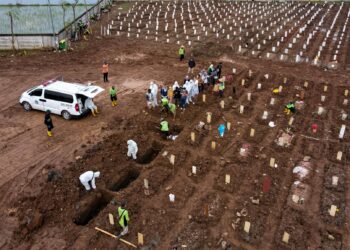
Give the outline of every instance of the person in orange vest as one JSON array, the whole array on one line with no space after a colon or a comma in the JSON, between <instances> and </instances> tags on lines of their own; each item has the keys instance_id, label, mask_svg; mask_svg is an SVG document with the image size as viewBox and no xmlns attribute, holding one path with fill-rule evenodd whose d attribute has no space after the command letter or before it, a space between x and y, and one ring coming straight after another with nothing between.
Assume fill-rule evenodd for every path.
<instances>
[{"instance_id":1,"label":"person in orange vest","mask_svg":"<svg viewBox=\"0 0 350 250\"><path fill-rule=\"evenodd\" d=\"M108 71L109 65L105 60L102 67L103 79L103 81L106 82L108 82Z\"/></svg>"}]
</instances>

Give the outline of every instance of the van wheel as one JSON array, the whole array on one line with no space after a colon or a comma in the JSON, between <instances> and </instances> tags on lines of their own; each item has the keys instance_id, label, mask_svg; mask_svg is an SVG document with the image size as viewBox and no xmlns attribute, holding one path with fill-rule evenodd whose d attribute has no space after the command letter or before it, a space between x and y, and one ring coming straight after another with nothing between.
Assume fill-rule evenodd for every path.
<instances>
[{"instance_id":1,"label":"van wheel","mask_svg":"<svg viewBox=\"0 0 350 250\"><path fill-rule=\"evenodd\" d=\"M27 102L23 102L22 104L25 111L29 111L33 109L32 108L31 105Z\"/></svg>"},{"instance_id":2,"label":"van wheel","mask_svg":"<svg viewBox=\"0 0 350 250\"><path fill-rule=\"evenodd\" d=\"M67 111L62 111L62 113L61 113L64 119L66 120L70 120L71 118L71 116L69 112Z\"/></svg>"}]
</instances>

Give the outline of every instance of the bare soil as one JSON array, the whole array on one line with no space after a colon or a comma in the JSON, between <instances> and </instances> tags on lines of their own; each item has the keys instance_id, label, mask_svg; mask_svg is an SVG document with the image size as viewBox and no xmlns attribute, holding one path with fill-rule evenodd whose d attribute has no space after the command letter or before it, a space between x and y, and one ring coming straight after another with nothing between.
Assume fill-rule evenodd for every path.
<instances>
[{"instance_id":1,"label":"bare soil","mask_svg":"<svg viewBox=\"0 0 350 250\"><path fill-rule=\"evenodd\" d=\"M349 127L349 119L340 120L341 111L350 113L350 106L342 104L350 75L342 66L331 71L308 64L295 64L290 61L280 62L238 53L210 40L196 43L186 53L196 52L197 71L212 63L223 62L223 74L232 76L233 81L227 83L223 99L213 94L210 88L205 90L206 102L202 102L202 93L196 102L183 112L179 110L175 121L168 117L171 130L179 136L174 141L163 139L157 128L162 116L159 109L147 110L144 94L151 81L171 85L175 80L182 82L187 72L187 62L179 62L177 56L178 45L113 35L109 37L99 37L99 23L94 26L95 33L83 41L72 44L73 50L68 52L35 51L26 56L2 53L0 59L0 150L0 189L1 225L0 249L86 249L92 246L97 249L129 249L127 245L95 230L99 227L115 234L121 229L109 224L108 213L116 214L119 201L126 198L130 217L129 234L124 238L137 245L137 233L143 233L145 240L144 249L350 249L349 214L350 141L347 127L344 139L340 140L338 134L342 123ZM96 117L88 116L78 120L66 121L57 116L52 117L55 126L53 138L47 138L41 111L25 112L18 102L21 93L30 87L62 74L65 80L71 82L93 82L107 89L114 84L119 90L118 107L111 107L107 90L95 100L100 112ZM311 193L300 209L289 206L293 183L297 180L291 171L306 156L310 156L314 171L307 182ZM97 190L87 193L79 183L78 176L86 170L99 170L102 176L97 179ZM304 108L291 115L284 114L284 105L293 100L300 100L300 92L305 91ZM136 162L126 157L128 138L138 142L139 153ZM277 146L276 142L282 131L293 133L293 140L288 147ZM101 65L105 59L110 63L110 83L102 84ZM220 123L232 123L223 138L219 138L217 128ZM206 123L207 111L212 113L212 123L199 131L196 127L201 121ZM58 173L57 179L48 182L48 174L51 170ZM338 209L334 217L329 214L330 205L336 205ZM275 94L271 91L280 85L284 87L281 93ZM267 178L271 181L268 191L262 192ZM319 106L324 107L327 113L320 115L316 112ZM149 180L149 191L145 192L143 179ZM245 222L251 222L249 233L243 230ZM313 133L310 126L314 123L318 123L318 131ZM281 241L285 232L290 235L288 243ZM119 11L117 5L108 16L116 16ZM340 177L337 185L332 185L332 176ZM175 203L169 202L169 194L175 194ZM191 131L196 133L196 141L191 143ZM107 15L103 15L101 24L108 24ZM175 165L170 164L170 155L175 155ZM348 50L342 59L343 67L349 54ZM268 111L268 119L262 119L263 111ZM276 127L268 127L269 121L275 121ZM218 105L222 99L225 103L224 110ZM197 174L192 174L192 166L197 166ZM243 113L238 112L241 104L245 107ZM337 159L338 151L342 151L342 159ZM226 175L230 175L230 183L225 183ZM248 92L252 94L251 100L246 99ZM275 164L270 166L271 158L275 158ZM325 95L325 101L321 103L321 95ZM210 148L214 140L216 149ZM271 105L271 98L275 98L275 103ZM259 82L263 88L256 89ZM252 127L256 133L251 136ZM231 93L234 85L236 93Z\"/></svg>"}]
</instances>

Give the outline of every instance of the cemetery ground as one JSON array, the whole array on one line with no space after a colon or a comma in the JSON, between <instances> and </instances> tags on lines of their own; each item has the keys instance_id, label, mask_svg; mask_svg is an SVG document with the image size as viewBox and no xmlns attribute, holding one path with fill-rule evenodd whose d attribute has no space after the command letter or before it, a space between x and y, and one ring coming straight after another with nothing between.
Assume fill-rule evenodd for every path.
<instances>
[{"instance_id":1,"label":"cemetery ground","mask_svg":"<svg viewBox=\"0 0 350 250\"><path fill-rule=\"evenodd\" d=\"M157 128L161 118L160 110L146 110L144 94L151 80L172 85L175 80L182 81L187 71L187 62L179 63L177 56L178 44L123 37L113 34L102 39L96 35L74 45L74 50L67 53L35 52L29 56L0 56L0 93L1 172L0 181L2 220L0 246L4 249L86 249L90 247L97 249L129 249L127 245L95 230L96 226L115 234L118 228L110 224L109 213L115 214L117 206L110 201L127 199L130 218L129 234L125 239L137 245L139 233L143 234L143 249L349 249L349 183L350 171L348 167L350 155L349 112L349 73L342 67L331 70L304 62L300 64L288 61L269 60L238 53L214 42L202 42L187 48L187 53L194 53L198 69L207 68L211 62L223 62L223 74L228 76L224 98L220 99L207 88L204 103L202 94L184 113L178 111L176 120L169 119L171 132L179 136L174 141L162 139ZM52 117L55 127L53 138L47 138L41 112L24 112L17 102L21 93L34 85L62 74L65 80L73 82L94 82L107 88L114 83L119 89L119 106L112 108L106 92L95 100L102 113L95 118L90 116L78 120L66 121L56 116ZM101 172L96 191L85 194L78 181L79 174L87 170L97 170ZM138 142L139 152L137 161L128 160L126 142L129 138ZM105 85L101 81L100 68L105 58L110 64L110 83ZM285 103L300 100L296 114L287 115L283 112ZM222 139L218 137L217 126L223 123L230 126ZM56 180L47 182L49 170L55 170L60 174ZM305 172L293 175L293 169L299 165ZM175 194L175 202L169 202L169 194ZM312 124L317 124L316 132L312 131ZM271 91L276 88L281 91L276 94ZM271 120L276 127L267 126ZM340 132L344 124L345 134ZM234 85L236 93L231 93Z\"/></svg>"}]
</instances>

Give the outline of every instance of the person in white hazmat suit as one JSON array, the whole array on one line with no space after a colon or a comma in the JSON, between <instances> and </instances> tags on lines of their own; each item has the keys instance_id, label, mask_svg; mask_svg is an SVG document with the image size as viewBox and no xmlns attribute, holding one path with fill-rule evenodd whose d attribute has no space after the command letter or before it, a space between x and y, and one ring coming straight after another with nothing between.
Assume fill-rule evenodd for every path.
<instances>
[{"instance_id":1,"label":"person in white hazmat suit","mask_svg":"<svg viewBox=\"0 0 350 250\"><path fill-rule=\"evenodd\" d=\"M96 189L95 178L96 178L100 177L100 173L99 171L95 172L91 171L87 171L80 175L79 179L81 183L85 188L88 192L92 186L92 189ZM91 183L91 187L90 185Z\"/></svg>"},{"instance_id":2,"label":"person in white hazmat suit","mask_svg":"<svg viewBox=\"0 0 350 250\"><path fill-rule=\"evenodd\" d=\"M97 116L96 115L98 112L97 106L94 103L92 99L93 98L87 98L85 101L85 108L90 109L93 116Z\"/></svg>"},{"instance_id":3,"label":"person in white hazmat suit","mask_svg":"<svg viewBox=\"0 0 350 250\"><path fill-rule=\"evenodd\" d=\"M158 87L156 83L155 82L151 82L150 85L151 92L153 96L153 105L154 107L158 106L157 96L158 92Z\"/></svg>"},{"instance_id":4,"label":"person in white hazmat suit","mask_svg":"<svg viewBox=\"0 0 350 250\"><path fill-rule=\"evenodd\" d=\"M127 142L128 148L127 156L129 157L133 156L131 157L135 160L137 159L137 155L138 149L137 144L136 142L132 140L128 140Z\"/></svg>"}]
</instances>

